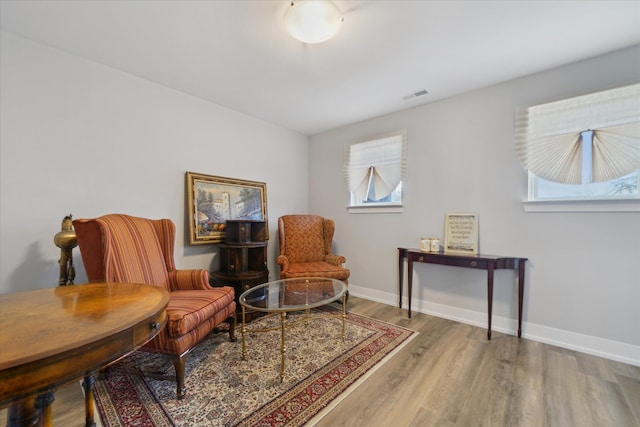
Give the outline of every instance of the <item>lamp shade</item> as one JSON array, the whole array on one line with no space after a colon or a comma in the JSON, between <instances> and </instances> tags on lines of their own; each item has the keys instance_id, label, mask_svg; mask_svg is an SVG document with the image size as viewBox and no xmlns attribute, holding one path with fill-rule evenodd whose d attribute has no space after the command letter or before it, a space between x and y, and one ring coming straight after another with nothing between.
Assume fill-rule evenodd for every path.
<instances>
[{"instance_id":1,"label":"lamp shade","mask_svg":"<svg viewBox=\"0 0 640 427\"><path fill-rule=\"evenodd\" d=\"M319 0L303 0L301 1L292 2L285 13L284 18L285 27L292 37L304 43L311 44L321 43L330 39L338 32L342 19L341 13L332 2Z\"/></svg>"}]
</instances>

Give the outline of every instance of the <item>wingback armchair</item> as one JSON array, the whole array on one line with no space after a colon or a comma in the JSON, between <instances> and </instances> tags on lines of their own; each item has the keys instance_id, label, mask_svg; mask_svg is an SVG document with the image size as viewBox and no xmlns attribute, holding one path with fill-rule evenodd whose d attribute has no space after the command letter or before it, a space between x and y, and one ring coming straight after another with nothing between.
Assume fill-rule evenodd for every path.
<instances>
[{"instance_id":1,"label":"wingback armchair","mask_svg":"<svg viewBox=\"0 0 640 427\"><path fill-rule=\"evenodd\" d=\"M126 282L143 283L164 288L170 292L170 301L167 307L167 325L156 337L145 345L144 349L172 355L176 373L177 395L181 399L185 394L185 363L187 354L215 328L225 321L229 323L230 340L235 341L236 306L233 287L209 287L208 270L176 270L174 259L175 224L169 219L153 220L118 214L111 214L93 219L78 219L73 221L82 258L89 281L94 282Z\"/></svg>"},{"instance_id":2,"label":"wingback armchair","mask_svg":"<svg viewBox=\"0 0 640 427\"><path fill-rule=\"evenodd\" d=\"M280 254L276 260L281 269L280 278L323 277L341 280L347 283L351 271L342 265L347 261L344 256L333 254L331 248L335 227L334 221L317 215L285 215L278 219L279 246Z\"/></svg>"}]
</instances>

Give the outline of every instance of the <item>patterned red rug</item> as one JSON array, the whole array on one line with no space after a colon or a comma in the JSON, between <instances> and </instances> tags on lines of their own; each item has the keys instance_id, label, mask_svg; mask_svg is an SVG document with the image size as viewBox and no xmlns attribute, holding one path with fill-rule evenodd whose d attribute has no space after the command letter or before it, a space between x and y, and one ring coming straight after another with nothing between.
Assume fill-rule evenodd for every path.
<instances>
[{"instance_id":1,"label":"patterned red rug","mask_svg":"<svg viewBox=\"0 0 640 427\"><path fill-rule=\"evenodd\" d=\"M187 396L182 400L175 399L175 385L172 362L165 356L138 351L112 367L97 379L95 391L97 407L104 426L239 426L302 426L313 418L318 419L377 368L415 336L414 331L355 314L348 314L346 321L346 335L344 343L341 338L341 317L319 317L328 314L339 314L340 310L326 308L312 312L314 319L289 326L286 330L286 357L284 377L282 384L279 377L280 355L280 331L247 334L247 354L245 362L241 358L240 325L237 332L238 341L234 343L228 341L228 333L211 334L191 352L187 360L186 375ZM271 316L257 319L247 325L247 329L256 329L279 325L277 317ZM293 314L288 321L299 320L299 316Z\"/></svg>"}]
</instances>

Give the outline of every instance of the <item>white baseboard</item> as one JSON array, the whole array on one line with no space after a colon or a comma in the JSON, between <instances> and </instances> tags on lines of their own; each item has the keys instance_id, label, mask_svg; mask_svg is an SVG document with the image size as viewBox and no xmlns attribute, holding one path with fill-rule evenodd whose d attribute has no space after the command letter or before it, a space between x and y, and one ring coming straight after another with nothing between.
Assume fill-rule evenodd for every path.
<instances>
[{"instance_id":1,"label":"white baseboard","mask_svg":"<svg viewBox=\"0 0 640 427\"><path fill-rule=\"evenodd\" d=\"M640 346L601 338L527 322L523 322L522 329L522 337L532 340L593 355L636 366L640 366ZM484 328L487 328L487 317L486 313L477 312L421 300L412 299L412 311L422 313ZM349 283L349 293L354 296L397 307L398 301L398 294L372 290ZM517 320L498 316L494 314L492 318L492 330L513 335L517 335ZM408 306L408 301L404 298L402 304L405 310Z\"/></svg>"}]
</instances>

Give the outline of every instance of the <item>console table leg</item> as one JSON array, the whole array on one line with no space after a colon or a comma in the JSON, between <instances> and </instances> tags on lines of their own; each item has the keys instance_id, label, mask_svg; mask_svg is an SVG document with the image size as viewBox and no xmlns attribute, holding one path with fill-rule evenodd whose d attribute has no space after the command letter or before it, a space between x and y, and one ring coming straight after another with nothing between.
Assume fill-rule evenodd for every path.
<instances>
[{"instance_id":1,"label":"console table leg","mask_svg":"<svg viewBox=\"0 0 640 427\"><path fill-rule=\"evenodd\" d=\"M399 304L399 308L402 309L403 287L403 260L406 255L406 251L399 247L398 252L398 284Z\"/></svg>"},{"instance_id":2,"label":"console table leg","mask_svg":"<svg viewBox=\"0 0 640 427\"><path fill-rule=\"evenodd\" d=\"M412 314L411 310L412 292L412 286L413 266L413 262L409 256L408 261L408 314L408 318L411 318L411 314Z\"/></svg>"},{"instance_id":3,"label":"console table leg","mask_svg":"<svg viewBox=\"0 0 640 427\"><path fill-rule=\"evenodd\" d=\"M494 269L493 264L490 264L488 270L488 278L487 287L488 295L487 293L488 307L488 329L487 336L489 340L491 339L492 317L492 309L493 291Z\"/></svg>"},{"instance_id":4,"label":"console table leg","mask_svg":"<svg viewBox=\"0 0 640 427\"><path fill-rule=\"evenodd\" d=\"M521 338L522 328L522 323L523 301L524 288L525 274L525 260L521 259L520 258L518 268L518 338Z\"/></svg>"}]
</instances>

